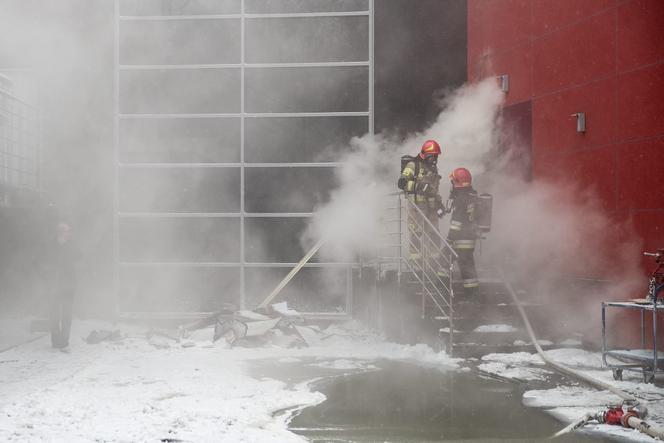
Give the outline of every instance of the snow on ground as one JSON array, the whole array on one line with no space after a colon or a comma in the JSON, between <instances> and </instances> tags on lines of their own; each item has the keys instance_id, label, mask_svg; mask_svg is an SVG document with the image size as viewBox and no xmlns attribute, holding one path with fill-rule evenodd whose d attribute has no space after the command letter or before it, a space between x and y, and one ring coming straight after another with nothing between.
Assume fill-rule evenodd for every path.
<instances>
[{"instance_id":1,"label":"snow on ground","mask_svg":"<svg viewBox=\"0 0 664 443\"><path fill-rule=\"evenodd\" d=\"M31 325L36 319L31 317L27 318L21 318L1 317L0 322L2 326L0 329L0 352L10 348L19 343L27 341L31 339L36 339L44 334L31 331Z\"/></svg>"},{"instance_id":2,"label":"snow on ground","mask_svg":"<svg viewBox=\"0 0 664 443\"><path fill-rule=\"evenodd\" d=\"M179 344L157 335L146 341L143 329L122 326L125 340L89 345L82 340L94 329L115 329L109 325L76 321L69 354L50 349L48 337L0 353L0 441L157 441L161 439L181 439L185 441L258 442L292 442L305 440L287 430L288 411L319 403L325 399L322 393L312 391L308 382L293 385L273 379L251 377L247 369L252 362L283 364L294 363L320 370L359 371L375 370L374 361L382 358L404 360L442 369L469 370L466 362L433 351L425 345L408 346L385 342L355 322L330 326L319 338L315 347L291 348L274 345L257 348L230 348L223 342L211 343L212 329L195 331ZM625 371L623 381L614 381L610 370L603 369L600 354L575 349L557 349L546 352L549 357L646 400L652 423L664 424L664 389L642 383L641 374ZM594 413L618 400L614 395L569 382L550 389L533 389L524 393L524 405L543 409L562 421L571 422L589 412ZM478 363L478 369L508 378L544 384L552 373L537 354L522 352L509 354L487 354ZM585 432L614 435L628 441L653 441L638 432L605 425L591 424L583 428Z\"/></svg>"},{"instance_id":3,"label":"snow on ground","mask_svg":"<svg viewBox=\"0 0 664 443\"><path fill-rule=\"evenodd\" d=\"M625 371L623 375L624 381L614 381L611 370L603 368L601 354L577 349L564 349L546 350L547 357L561 364L616 387L636 397L647 406L649 413L646 421L659 426L664 426L664 389L651 384L642 383L642 373ZM601 410L605 410L607 406L620 404L620 399L608 391L600 391L584 385L579 386L561 385L551 389L531 390L524 393L522 402L527 406L541 408L561 421L570 423L582 417L587 413L596 413ZM487 354L481 360L478 369L504 377L519 380L537 381L545 379L547 374L553 373L543 368L544 361L535 353L518 352L509 354ZM595 424L584 426L584 432L600 435L607 434L625 441L654 441L650 437L633 430L626 429L616 426Z\"/></svg>"},{"instance_id":4,"label":"snow on ground","mask_svg":"<svg viewBox=\"0 0 664 443\"><path fill-rule=\"evenodd\" d=\"M186 347L165 339L162 350L136 333L121 341L88 345L80 339L94 329L114 329L110 325L76 322L71 341L71 354L51 349L48 339L44 338L0 354L0 441L108 441L117 442L168 439L203 442L281 442L304 441L303 437L288 432L285 410L316 404L324 400L323 394L311 391L307 384L292 386L280 381L262 378L256 379L248 375L245 366L249 361L271 359L277 362L293 362L304 357L325 357L333 360L328 367L369 369L368 361L383 358L414 361L444 369L458 367L459 362L442 353L435 353L425 345L405 346L385 342L360 330L357 325L337 326L328 331L331 335L316 348L289 349L272 347L230 349L223 343L212 345L207 335L199 341L189 338Z\"/></svg>"},{"instance_id":5,"label":"snow on ground","mask_svg":"<svg viewBox=\"0 0 664 443\"><path fill-rule=\"evenodd\" d=\"M487 373L499 375L516 381L545 380L547 375L551 372L540 368L523 367L515 366L498 362L489 362L485 363L478 364L478 369Z\"/></svg>"},{"instance_id":6,"label":"snow on ground","mask_svg":"<svg viewBox=\"0 0 664 443\"><path fill-rule=\"evenodd\" d=\"M507 354L499 354L495 353L486 355L481 358L482 363L478 364L478 369L485 372L520 381L545 380L547 375L552 373L542 368L543 362L541 358L536 354L531 354L524 352Z\"/></svg>"},{"instance_id":7,"label":"snow on ground","mask_svg":"<svg viewBox=\"0 0 664 443\"><path fill-rule=\"evenodd\" d=\"M491 324L489 325L481 325L474 329L474 332L487 332L502 333L515 332L519 329L517 329L511 325L505 324Z\"/></svg>"},{"instance_id":8,"label":"snow on ground","mask_svg":"<svg viewBox=\"0 0 664 443\"><path fill-rule=\"evenodd\" d=\"M319 363L313 363L308 366L310 366L333 369L342 370L359 370L363 371L370 370L374 370L378 369L378 367L365 361L357 360L339 359L330 361L329 360L323 361Z\"/></svg>"}]
</instances>

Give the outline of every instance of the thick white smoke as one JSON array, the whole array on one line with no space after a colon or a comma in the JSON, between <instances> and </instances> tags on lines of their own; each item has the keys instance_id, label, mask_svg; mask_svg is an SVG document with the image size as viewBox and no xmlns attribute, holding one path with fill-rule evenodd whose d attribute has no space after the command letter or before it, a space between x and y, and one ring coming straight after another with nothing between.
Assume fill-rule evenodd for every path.
<instances>
[{"instance_id":1,"label":"thick white smoke","mask_svg":"<svg viewBox=\"0 0 664 443\"><path fill-rule=\"evenodd\" d=\"M398 191L396 186L402 154L416 155L425 139L436 139L441 145L444 153L437 166L442 177L440 192L444 200L449 190L445 177L456 167L466 167L473 173L474 185L478 191L491 193L494 197L493 227L476 256L480 264L480 278L483 270L493 272L499 267L505 269L510 279L527 286L531 296L561 298L560 291L568 290L566 297L582 297L559 283L573 277L608 278L613 281L609 290L602 293L603 299L621 298L639 282L638 260L640 243L627 224L618 223L610 217L592 188L581 188L571 180L566 184L530 181L515 176L509 166L512 152L522 152L514 145L520 142L501 127L500 112L504 97L493 78L480 83L463 86L440 101L442 111L430 127L399 141L384 135L366 136L352 141L352 152L344 157L338 175L339 185L328 204L319 207L305 238L306 245L319 238L326 238L329 246L323 253L333 259L348 260L362 254L374 252L381 238L380 218L386 202L385 196ZM597 299L585 298L595 309Z\"/></svg>"},{"instance_id":2,"label":"thick white smoke","mask_svg":"<svg viewBox=\"0 0 664 443\"><path fill-rule=\"evenodd\" d=\"M383 228L380 218L385 208L388 195L397 191L396 183L400 170L400 157L405 154L417 155L424 141L435 138L441 145L443 152L438 164L439 173L445 179L455 167L465 167L478 174L484 171L483 158L495 144L496 134L496 117L504 96L493 80L489 79L480 83L462 87L440 100L441 111L433 124L424 131L410 135L404 140L398 140L386 135L367 135L351 140L351 151L341 159L343 166L339 168L337 176L340 186L332 193L330 201L317 209L314 219L305 237L305 245L319 238L325 238L327 242L324 254L335 260L348 260L359 254L371 252L378 246ZM443 181L440 192L445 196L448 191Z\"/></svg>"}]
</instances>

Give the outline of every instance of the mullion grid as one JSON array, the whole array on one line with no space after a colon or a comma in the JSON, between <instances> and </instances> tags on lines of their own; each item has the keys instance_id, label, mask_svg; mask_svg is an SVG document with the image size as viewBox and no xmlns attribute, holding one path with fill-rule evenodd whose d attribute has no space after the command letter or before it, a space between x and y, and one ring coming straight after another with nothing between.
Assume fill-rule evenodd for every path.
<instances>
[{"instance_id":1,"label":"mullion grid","mask_svg":"<svg viewBox=\"0 0 664 443\"><path fill-rule=\"evenodd\" d=\"M2 119L0 135L0 155L2 162L0 166L0 181L8 187L36 192L40 192L39 173L40 166L38 149L39 131L37 110L5 91L0 91L0 118Z\"/></svg>"},{"instance_id":2,"label":"mullion grid","mask_svg":"<svg viewBox=\"0 0 664 443\"><path fill-rule=\"evenodd\" d=\"M245 222L247 218L264 218L311 217L312 213L246 213L245 208L245 169L253 167L283 167L287 168L300 167L336 167L341 164L334 162L312 163L301 164L295 163L245 163L245 118L288 117L367 116L369 132L374 133L373 108L374 54L373 50L374 40L374 0L369 0L369 11L279 14L245 14L245 0L241 0L241 13L228 15L184 16L119 16L119 0L115 0L115 7L115 140L115 213L114 220L116 269L115 273L116 303L119 299L119 266L137 266L164 265L164 263L143 263L121 262L119 254L119 218L136 217L156 217L160 218L177 217L240 217L240 262L203 262L167 263L174 266L229 267L239 267L240 275L240 305L243 310L246 306L245 269L250 267L257 268L278 268L289 267L295 263L251 263L246 261L245 250ZM126 167L171 167L175 168L188 167L240 167L240 213L123 213L119 211L119 170ZM368 20L369 48L368 60L359 62L281 63L246 63L246 50L245 43L247 19L259 18L336 17L366 16ZM367 111L278 113L274 112L258 113L247 113L245 101L246 68L255 69L281 67L297 68L302 67L331 67L334 66L368 66L368 88L369 102ZM119 120L129 118L213 118L216 117L240 118L240 163L207 164L197 163L150 163L136 164L119 162ZM240 19L241 27L241 60L239 64L198 64L146 65L121 65L119 50L120 29L119 22L125 20L160 20L227 19ZM128 70L172 69L241 69L241 77L240 113L226 114L121 114L119 100L119 71ZM347 273L346 314L351 314L352 280L351 268L356 263L307 263L305 267L323 268L328 267L346 267Z\"/></svg>"}]
</instances>

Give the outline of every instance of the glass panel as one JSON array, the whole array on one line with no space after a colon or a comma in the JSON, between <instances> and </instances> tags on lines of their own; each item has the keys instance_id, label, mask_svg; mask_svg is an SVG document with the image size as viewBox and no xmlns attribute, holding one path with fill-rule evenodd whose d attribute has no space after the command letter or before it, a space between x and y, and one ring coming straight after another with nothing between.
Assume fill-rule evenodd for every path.
<instances>
[{"instance_id":1,"label":"glass panel","mask_svg":"<svg viewBox=\"0 0 664 443\"><path fill-rule=\"evenodd\" d=\"M290 13L313 12L335 12L358 11L364 11L368 10L368 0L246 0L245 9L246 13Z\"/></svg>"},{"instance_id":2,"label":"glass panel","mask_svg":"<svg viewBox=\"0 0 664 443\"><path fill-rule=\"evenodd\" d=\"M184 69L178 70L124 71L120 73L120 113L235 113L240 111L240 69L206 69L200 70Z\"/></svg>"},{"instance_id":3,"label":"glass panel","mask_svg":"<svg viewBox=\"0 0 664 443\"><path fill-rule=\"evenodd\" d=\"M368 17L325 17L319 18L250 19L246 21L246 59L248 63L289 62L367 61L369 57L368 52Z\"/></svg>"},{"instance_id":4,"label":"glass panel","mask_svg":"<svg viewBox=\"0 0 664 443\"><path fill-rule=\"evenodd\" d=\"M217 14L239 14L241 11L241 0L139 0L120 0L120 15L194 15Z\"/></svg>"},{"instance_id":5,"label":"glass panel","mask_svg":"<svg viewBox=\"0 0 664 443\"><path fill-rule=\"evenodd\" d=\"M240 118L138 118L138 119L120 119L120 158L122 162L158 162L173 163L182 162L201 163L210 162L214 163L235 162L240 162Z\"/></svg>"},{"instance_id":6,"label":"glass panel","mask_svg":"<svg viewBox=\"0 0 664 443\"><path fill-rule=\"evenodd\" d=\"M309 221L307 218L245 218L245 254L247 262L262 263L298 262L305 253L300 244L300 239ZM316 256L311 260L316 262Z\"/></svg>"},{"instance_id":7,"label":"glass panel","mask_svg":"<svg viewBox=\"0 0 664 443\"><path fill-rule=\"evenodd\" d=\"M250 118L245 120L245 161L250 162L309 162L332 161L338 160L343 152L347 152L350 139L355 136L361 136L368 132L368 119L364 117L325 117L279 118Z\"/></svg>"},{"instance_id":8,"label":"glass panel","mask_svg":"<svg viewBox=\"0 0 664 443\"><path fill-rule=\"evenodd\" d=\"M211 312L218 311L229 305L239 309L239 268L181 267L168 266L162 267L121 267L120 272L119 295L120 311L139 312Z\"/></svg>"},{"instance_id":9,"label":"glass panel","mask_svg":"<svg viewBox=\"0 0 664 443\"><path fill-rule=\"evenodd\" d=\"M245 168L245 208L247 212L313 212L316 205L328 200L330 190L335 187L336 179L333 168L314 168L310 167L286 168Z\"/></svg>"},{"instance_id":10,"label":"glass panel","mask_svg":"<svg viewBox=\"0 0 664 443\"><path fill-rule=\"evenodd\" d=\"M289 306L301 312L344 312L346 308L347 277L345 269L331 268L303 268L283 290L272 303L287 301ZM256 306L263 300L291 269L285 268L247 268L246 273L246 303L249 308Z\"/></svg>"},{"instance_id":11,"label":"glass panel","mask_svg":"<svg viewBox=\"0 0 664 443\"><path fill-rule=\"evenodd\" d=\"M228 218L124 218L120 220L120 261L137 262L239 262L240 239L239 219Z\"/></svg>"},{"instance_id":12,"label":"glass panel","mask_svg":"<svg viewBox=\"0 0 664 443\"><path fill-rule=\"evenodd\" d=\"M120 23L120 64L182 64L241 63L241 27L239 19L224 19L222 20L180 20L158 21L126 21Z\"/></svg>"},{"instance_id":13,"label":"glass panel","mask_svg":"<svg viewBox=\"0 0 664 443\"><path fill-rule=\"evenodd\" d=\"M238 212L240 208L240 168L232 168L125 168L120 171L120 210L124 212Z\"/></svg>"},{"instance_id":14,"label":"glass panel","mask_svg":"<svg viewBox=\"0 0 664 443\"><path fill-rule=\"evenodd\" d=\"M321 112L368 111L368 71L366 67L320 67L318 68L273 68L267 69L249 68L245 70L246 80L246 107L249 112Z\"/></svg>"}]
</instances>

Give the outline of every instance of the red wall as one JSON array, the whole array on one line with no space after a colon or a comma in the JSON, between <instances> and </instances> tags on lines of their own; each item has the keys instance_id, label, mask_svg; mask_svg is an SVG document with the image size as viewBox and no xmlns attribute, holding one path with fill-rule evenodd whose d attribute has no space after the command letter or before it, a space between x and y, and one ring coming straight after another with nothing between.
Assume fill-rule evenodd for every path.
<instances>
[{"instance_id":1,"label":"red wall","mask_svg":"<svg viewBox=\"0 0 664 443\"><path fill-rule=\"evenodd\" d=\"M509 74L510 88L506 96L506 106L529 104L531 109L532 177L536 179L565 180L576 179L581 185L595 188L603 205L615 219L631 221L646 250L664 247L664 0L468 0L468 77L471 82L495 75ZM576 120L569 115L578 112L586 112L587 131L583 134L576 132ZM617 340L633 347L637 343L636 327L622 328L626 335ZM651 259L641 258L644 273L652 267ZM588 333L598 339L598 327ZM664 327L664 320L660 317L660 332ZM599 316L599 308L589 316ZM596 317L589 323L598 324Z\"/></svg>"},{"instance_id":2,"label":"red wall","mask_svg":"<svg viewBox=\"0 0 664 443\"><path fill-rule=\"evenodd\" d=\"M468 0L468 77L472 82L492 75L509 74L510 89L506 97L506 106L532 101L532 178L575 178L583 185L595 187L605 208L619 219L631 219L647 250L664 247L664 0ZM576 132L576 120L569 115L578 112L586 112L587 129L585 134ZM651 266L650 261L643 260L644 270Z\"/></svg>"}]
</instances>

